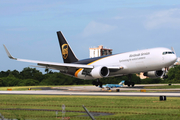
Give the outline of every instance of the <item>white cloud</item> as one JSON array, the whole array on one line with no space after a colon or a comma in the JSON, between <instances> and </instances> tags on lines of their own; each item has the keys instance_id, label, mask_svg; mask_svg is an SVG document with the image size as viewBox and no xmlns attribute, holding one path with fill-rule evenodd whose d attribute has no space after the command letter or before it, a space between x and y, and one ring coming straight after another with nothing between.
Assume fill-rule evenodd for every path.
<instances>
[{"instance_id":1,"label":"white cloud","mask_svg":"<svg viewBox=\"0 0 180 120\"><path fill-rule=\"evenodd\" d=\"M147 21L145 23L145 27L148 29L165 28L179 28L180 26L180 9L170 9L168 10L160 11L153 14L147 17Z\"/></svg>"},{"instance_id":2,"label":"white cloud","mask_svg":"<svg viewBox=\"0 0 180 120\"><path fill-rule=\"evenodd\" d=\"M84 37L88 37L94 35L106 33L115 29L117 27L106 24L100 23L93 21L91 21L85 28L83 31L82 36Z\"/></svg>"}]
</instances>

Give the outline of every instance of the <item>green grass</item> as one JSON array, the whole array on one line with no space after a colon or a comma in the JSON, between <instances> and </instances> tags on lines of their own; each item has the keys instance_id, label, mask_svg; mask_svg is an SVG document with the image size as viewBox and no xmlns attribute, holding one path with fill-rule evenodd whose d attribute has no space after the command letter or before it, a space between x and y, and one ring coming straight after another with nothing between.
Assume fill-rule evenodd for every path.
<instances>
[{"instance_id":1,"label":"green grass","mask_svg":"<svg viewBox=\"0 0 180 120\"><path fill-rule=\"evenodd\" d=\"M123 119L147 120L156 119L163 119L167 120L171 119L172 120L180 118L180 97L167 97L167 101L159 101L159 97L136 97L114 96L71 96L49 95L0 95L0 109L5 108L12 108L41 109L45 109L62 110L61 106L64 104L66 105L66 111L84 111L81 105L85 105L89 111L108 112L113 112L115 115L106 116L102 116L94 117L97 119L118 119L116 120ZM0 110L0 113L7 118L12 118L31 119L56 120L55 115L55 111L35 111L13 110ZM75 119L77 120L81 118L84 119L90 119L87 117L80 117L80 115L84 115L84 113L76 112L66 112L65 116L71 117L71 119ZM58 116L63 115L59 111ZM43 116L42 117L37 116Z\"/></svg>"},{"instance_id":2,"label":"green grass","mask_svg":"<svg viewBox=\"0 0 180 120\"><path fill-rule=\"evenodd\" d=\"M91 85L60 85L62 86L59 85L55 86L57 85L52 85L48 86L19 86L5 87L0 87L0 90L4 90L4 91L8 89L12 89L12 91L23 90L29 90L27 89L32 88L45 87L65 87L72 86L70 87L75 86L93 86ZM35 90L39 90L41 89L37 89ZM31 89L34 90L36 89Z\"/></svg>"},{"instance_id":3,"label":"green grass","mask_svg":"<svg viewBox=\"0 0 180 120\"><path fill-rule=\"evenodd\" d=\"M13 91L24 90L29 90L27 89L32 88L41 87L39 86L15 86L11 87L0 87L1 92L3 89L4 91L8 89L12 89ZM50 87L48 86L42 86L45 87Z\"/></svg>"}]
</instances>

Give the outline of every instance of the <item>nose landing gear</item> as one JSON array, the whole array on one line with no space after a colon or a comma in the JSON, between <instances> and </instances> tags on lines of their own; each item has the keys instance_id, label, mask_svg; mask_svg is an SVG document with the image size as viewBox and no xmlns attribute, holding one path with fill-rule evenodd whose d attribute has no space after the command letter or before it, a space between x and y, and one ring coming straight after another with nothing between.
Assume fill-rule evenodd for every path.
<instances>
[{"instance_id":1,"label":"nose landing gear","mask_svg":"<svg viewBox=\"0 0 180 120\"><path fill-rule=\"evenodd\" d=\"M97 87L100 86L98 87L102 88L102 84L103 84L98 78L97 81L93 81L93 83L91 83Z\"/></svg>"},{"instance_id":2,"label":"nose landing gear","mask_svg":"<svg viewBox=\"0 0 180 120\"><path fill-rule=\"evenodd\" d=\"M125 85L128 85L129 88L131 86L134 87L135 83L131 81L132 75L133 74L129 74L128 77L129 80L127 81L125 81Z\"/></svg>"}]
</instances>

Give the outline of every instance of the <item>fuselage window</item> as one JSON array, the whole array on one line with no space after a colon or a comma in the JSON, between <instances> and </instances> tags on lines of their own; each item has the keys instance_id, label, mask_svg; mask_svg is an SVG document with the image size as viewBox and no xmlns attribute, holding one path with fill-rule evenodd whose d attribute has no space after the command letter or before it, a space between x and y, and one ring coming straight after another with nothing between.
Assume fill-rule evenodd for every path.
<instances>
[{"instance_id":1,"label":"fuselage window","mask_svg":"<svg viewBox=\"0 0 180 120\"><path fill-rule=\"evenodd\" d=\"M162 54L164 55L169 54L174 54L174 52L163 52Z\"/></svg>"}]
</instances>

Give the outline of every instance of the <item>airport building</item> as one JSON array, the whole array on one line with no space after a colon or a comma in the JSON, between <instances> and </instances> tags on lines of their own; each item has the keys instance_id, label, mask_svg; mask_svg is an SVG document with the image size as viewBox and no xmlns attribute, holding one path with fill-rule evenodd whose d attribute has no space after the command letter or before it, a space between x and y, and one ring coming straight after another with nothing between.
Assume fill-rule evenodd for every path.
<instances>
[{"instance_id":1,"label":"airport building","mask_svg":"<svg viewBox=\"0 0 180 120\"><path fill-rule=\"evenodd\" d=\"M106 55L111 55L112 53L112 49L103 48L103 45L101 45L96 48L89 48L90 54L90 58L103 56Z\"/></svg>"}]
</instances>

